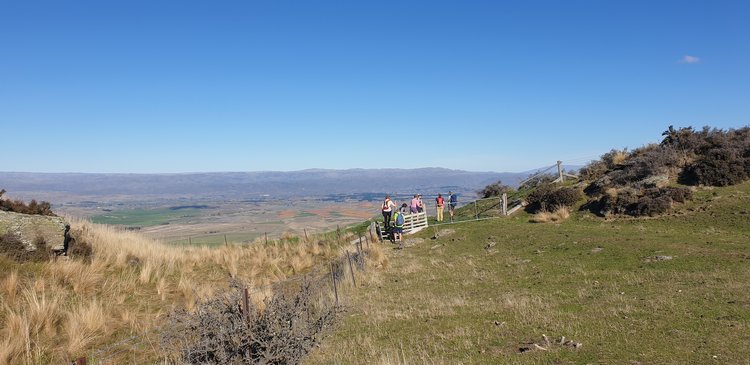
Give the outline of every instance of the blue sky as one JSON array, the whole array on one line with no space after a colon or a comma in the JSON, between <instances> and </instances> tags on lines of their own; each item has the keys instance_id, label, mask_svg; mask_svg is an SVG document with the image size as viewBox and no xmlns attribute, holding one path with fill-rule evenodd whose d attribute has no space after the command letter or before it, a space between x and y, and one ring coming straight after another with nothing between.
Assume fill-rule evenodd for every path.
<instances>
[{"instance_id":1,"label":"blue sky","mask_svg":"<svg viewBox=\"0 0 750 365\"><path fill-rule=\"evenodd\" d=\"M613 148L634 147L657 141L668 126L736 128L750 124L750 1L280 1L195 2L187 1L30 1L0 1L0 129L2 133L0 171L63 172L165 172L294 170L310 168L385 168L442 167L481 171L522 171L553 164L555 160L581 164Z\"/></svg>"}]
</instances>

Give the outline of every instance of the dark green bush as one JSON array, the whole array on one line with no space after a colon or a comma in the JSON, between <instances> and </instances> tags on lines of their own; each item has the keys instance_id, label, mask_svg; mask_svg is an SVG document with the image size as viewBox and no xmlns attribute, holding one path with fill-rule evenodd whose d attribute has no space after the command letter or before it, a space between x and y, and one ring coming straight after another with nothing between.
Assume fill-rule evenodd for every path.
<instances>
[{"instance_id":1,"label":"dark green bush","mask_svg":"<svg viewBox=\"0 0 750 365\"><path fill-rule=\"evenodd\" d=\"M684 203L692 199L693 193L691 189L687 187L665 187L661 188L655 188L647 189L643 194L652 198L665 197L669 197L672 201L680 203Z\"/></svg>"},{"instance_id":2,"label":"dark green bush","mask_svg":"<svg viewBox=\"0 0 750 365\"><path fill-rule=\"evenodd\" d=\"M629 211L628 214L634 216L653 216L665 213L671 208L672 200L669 196L658 196L653 198L649 196L642 196L638 201L634 208Z\"/></svg>"},{"instance_id":3,"label":"dark green bush","mask_svg":"<svg viewBox=\"0 0 750 365\"><path fill-rule=\"evenodd\" d=\"M582 195L579 189L575 188L567 187L556 188L550 185L541 185L531 192L527 199L529 204L526 209L528 212L535 213L542 211L549 211L564 206L569 207L573 205L581 199Z\"/></svg>"},{"instance_id":4,"label":"dark green bush","mask_svg":"<svg viewBox=\"0 0 750 365\"><path fill-rule=\"evenodd\" d=\"M676 152L670 148L652 144L635 150L631 154L629 159L623 165L621 169L613 171L610 175L613 184L617 186L622 186L638 182L651 176L668 174L673 169L678 167L679 158Z\"/></svg>"},{"instance_id":5,"label":"dark green bush","mask_svg":"<svg viewBox=\"0 0 750 365\"><path fill-rule=\"evenodd\" d=\"M584 205L581 209L587 209L593 213L601 216L614 215L647 216L652 216L668 212L672 206L673 202L684 203L692 198L692 192L689 188L683 187L665 187L661 188L650 188L641 190L633 188L628 188L617 191L616 194L605 194L601 198L591 200Z\"/></svg>"},{"instance_id":6,"label":"dark green bush","mask_svg":"<svg viewBox=\"0 0 750 365\"><path fill-rule=\"evenodd\" d=\"M749 164L749 159L744 156L748 153L732 147L723 147L719 148L713 148L707 151L696 160L695 163L686 168L681 177L682 182L714 186L726 186L740 183L748 179L750 173Z\"/></svg>"}]
</instances>

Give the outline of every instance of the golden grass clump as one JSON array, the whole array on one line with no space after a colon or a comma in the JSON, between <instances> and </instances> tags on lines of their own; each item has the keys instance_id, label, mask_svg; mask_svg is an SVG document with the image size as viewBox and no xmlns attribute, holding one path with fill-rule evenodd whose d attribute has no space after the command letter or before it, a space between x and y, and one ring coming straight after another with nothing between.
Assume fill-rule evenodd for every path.
<instances>
[{"instance_id":1,"label":"golden grass clump","mask_svg":"<svg viewBox=\"0 0 750 365\"><path fill-rule=\"evenodd\" d=\"M570 216L570 210L566 207L559 207L552 212L543 211L533 215L530 219L530 222L535 223L540 223L559 222L568 219Z\"/></svg>"},{"instance_id":2,"label":"golden grass clump","mask_svg":"<svg viewBox=\"0 0 750 365\"><path fill-rule=\"evenodd\" d=\"M612 163L615 165L621 165L627 160L629 156L627 152L625 151L617 151L612 157Z\"/></svg>"},{"instance_id":3,"label":"golden grass clump","mask_svg":"<svg viewBox=\"0 0 750 365\"><path fill-rule=\"evenodd\" d=\"M99 286L103 278L102 270L98 268L80 261L68 260L67 261L53 262L45 263L43 271L53 282L63 288L67 287L72 288L73 292L80 294L84 294L94 292Z\"/></svg>"},{"instance_id":4,"label":"golden grass clump","mask_svg":"<svg viewBox=\"0 0 750 365\"><path fill-rule=\"evenodd\" d=\"M67 344L67 355L74 356L81 352L88 345L101 336L105 334L106 324L106 317L102 305L95 299L86 304L81 304L68 312L68 321L66 326Z\"/></svg>"},{"instance_id":5,"label":"golden grass clump","mask_svg":"<svg viewBox=\"0 0 750 365\"><path fill-rule=\"evenodd\" d=\"M0 285L1 290L5 300L8 304L14 304L16 300L18 292L18 288L20 283L20 279L17 271L14 270L3 279Z\"/></svg>"}]
</instances>

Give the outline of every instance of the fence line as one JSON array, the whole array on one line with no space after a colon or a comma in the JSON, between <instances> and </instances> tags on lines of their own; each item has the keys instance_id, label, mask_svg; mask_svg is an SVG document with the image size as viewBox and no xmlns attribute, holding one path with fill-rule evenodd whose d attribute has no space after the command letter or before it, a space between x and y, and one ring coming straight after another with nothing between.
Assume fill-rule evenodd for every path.
<instances>
[{"instance_id":1,"label":"fence line","mask_svg":"<svg viewBox=\"0 0 750 365\"><path fill-rule=\"evenodd\" d=\"M460 220L454 220L444 223L433 223L434 227L446 225L495 219L506 217L514 211L523 206L522 202L508 210L509 195L505 193L500 197L475 199L464 204L458 203L456 208L474 204L474 219ZM335 274L334 264L339 262L348 262L354 288L356 288L356 281L350 253L346 249L346 261L343 256L328 262L321 263L312 271L285 279L271 284L255 287L251 290L246 287L242 290L245 299L243 308L248 309L247 298L249 294L261 293L271 288L303 280L322 272L323 267L330 267L330 272L332 279L332 290L336 300L336 306L339 306L338 289L338 281ZM101 364L128 350L132 350L134 346L143 344L149 336L163 330L157 327L129 337L89 353L91 358L96 359L97 364ZM428 227L427 213L429 204L424 202L424 211L420 213L404 215L405 220L404 227L405 231ZM487 201L496 199L500 200L502 215L492 217L480 218L478 207L479 201ZM537 173L520 183L520 185L539 177L554 167L558 167L559 178L554 182L563 182L565 176L577 178L577 176L563 173L561 169L561 161L557 161L557 163ZM359 243L354 243L357 247L358 259L363 259L362 235L359 235ZM74 363L86 365L86 358L78 358ZM336 236L337 243L341 238L341 230L337 225ZM110 353L111 350L130 343L130 348L124 348ZM223 237L224 245L228 244L226 234L209 235ZM304 228L305 237L304 242L309 242L307 228ZM515 198L521 197L517 192L511 195ZM380 227L381 222L375 220L376 227ZM109 352L107 356L98 358L101 354ZM365 237L369 250L369 240ZM267 232L264 232L267 244ZM271 242L280 242L280 238ZM188 236L189 243L193 236ZM381 233L378 238L383 239ZM298 234L296 239L302 238ZM369 236L372 237L372 229ZM384 229L379 231L385 233ZM492 207L483 212L489 211Z\"/></svg>"},{"instance_id":2,"label":"fence line","mask_svg":"<svg viewBox=\"0 0 750 365\"><path fill-rule=\"evenodd\" d=\"M357 247L356 259L352 257L348 250L343 254L332 260L319 263L311 271L290 277L283 280L265 285L243 288L243 296L245 297L250 294L264 293L268 290L283 285L300 282L311 277L324 277L330 274L332 278L332 293L336 296L335 304L339 306L339 295L338 288L341 282L336 275L337 269L343 270L342 268L347 262L351 273L353 287L356 288L355 267L357 271L365 271L365 265L353 265L352 261L363 262L370 248L367 232L365 236L358 235L358 241L351 242ZM88 356L75 359L75 364L81 364L86 365L86 358L92 359L91 363L102 364L125 352L134 350L136 346L142 345L149 340L149 336L161 333L165 328L155 327L145 332L129 336L114 343L88 352ZM362 244L363 236L368 247L366 252ZM340 235L335 241L341 243ZM244 308L247 308L247 303L244 303ZM120 350L112 351L118 348Z\"/></svg>"}]
</instances>

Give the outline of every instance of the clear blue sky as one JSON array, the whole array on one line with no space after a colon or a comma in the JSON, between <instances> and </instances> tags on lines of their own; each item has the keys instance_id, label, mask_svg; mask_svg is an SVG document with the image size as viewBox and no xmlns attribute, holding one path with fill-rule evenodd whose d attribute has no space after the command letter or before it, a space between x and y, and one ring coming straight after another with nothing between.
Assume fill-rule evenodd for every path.
<instances>
[{"instance_id":1,"label":"clear blue sky","mask_svg":"<svg viewBox=\"0 0 750 365\"><path fill-rule=\"evenodd\" d=\"M481 171L520 171L553 164L556 159L580 164L613 148L634 147L657 141L668 125L737 128L750 124L750 1L278 1L28 1L0 1L0 171L63 172L168 172L290 170L313 168L445 167Z\"/></svg>"}]
</instances>

